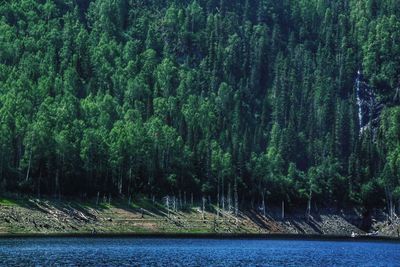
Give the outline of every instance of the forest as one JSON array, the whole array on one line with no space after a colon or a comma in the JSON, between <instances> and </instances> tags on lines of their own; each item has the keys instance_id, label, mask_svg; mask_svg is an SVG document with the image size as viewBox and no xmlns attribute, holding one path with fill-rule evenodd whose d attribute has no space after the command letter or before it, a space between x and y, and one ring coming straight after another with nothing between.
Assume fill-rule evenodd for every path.
<instances>
[{"instance_id":1,"label":"forest","mask_svg":"<svg viewBox=\"0 0 400 267\"><path fill-rule=\"evenodd\" d=\"M93 196L106 194L116 196L193 196L198 200L205 196L213 202L233 201L238 205L266 202L269 206L283 202L292 207L305 207L310 202L326 207L362 206L367 208L384 207L393 213L400 205L400 1L389 0L75 0L3 0L0 4L0 192L13 192L41 196ZM362 128L357 95L357 80L362 78L363 83L372 88L382 110L373 123L371 118Z\"/></svg>"}]
</instances>

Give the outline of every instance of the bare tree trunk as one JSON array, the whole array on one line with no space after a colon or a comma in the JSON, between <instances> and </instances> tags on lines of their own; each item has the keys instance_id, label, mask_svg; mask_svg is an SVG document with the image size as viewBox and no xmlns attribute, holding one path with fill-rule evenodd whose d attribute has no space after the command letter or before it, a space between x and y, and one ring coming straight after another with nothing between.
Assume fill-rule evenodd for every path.
<instances>
[{"instance_id":1,"label":"bare tree trunk","mask_svg":"<svg viewBox=\"0 0 400 267\"><path fill-rule=\"evenodd\" d=\"M224 189L224 180L222 177L222 188L221 193L222 197L221 195L221 200L222 210L225 211L225 204Z\"/></svg>"},{"instance_id":2,"label":"bare tree trunk","mask_svg":"<svg viewBox=\"0 0 400 267\"><path fill-rule=\"evenodd\" d=\"M121 196L122 192L122 179L123 175L122 172L123 168L124 167L120 166L120 171L118 181L118 192Z\"/></svg>"},{"instance_id":3,"label":"bare tree trunk","mask_svg":"<svg viewBox=\"0 0 400 267\"><path fill-rule=\"evenodd\" d=\"M237 178L235 178L234 190L235 192L234 191L235 205L235 216L238 216L239 206L238 194L237 187Z\"/></svg>"},{"instance_id":4,"label":"bare tree trunk","mask_svg":"<svg viewBox=\"0 0 400 267\"><path fill-rule=\"evenodd\" d=\"M31 167L32 154L33 152L32 145L31 143L30 153L28 165L28 167L26 175L25 181L28 181Z\"/></svg>"},{"instance_id":5,"label":"bare tree trunk","mask_svg":"<svg viewBox=\"0 0 400 267\"><path fill-rule=\"evenodd\" d=\"M179 209L182 209L182 199L181 190L179 190Z\"/></svg>"},{"instance_id":6,"label":"bare tree trunk","mask_svg":"<svg viewBox=\"0 0 400 267\"><path fill-rule=\"evenodd\" d=\"M265 198L265 194L263 190L262 193L262 203L263 215L264 219L266 217L266 213Z\"/></svg>"},{"instance_id":7,"label":"bare tree trunk","mask_svg":"<svg viewBox=\"0 0 400 267\"><path fill-rule=\"evenodd\" d=\"M128 193L130 199L131 196L131 192L132 176L132 168L130 165L129 170L129 176L128 189Z\"/></svg>"},{"instance_id":8,"label":"bare tree trunk","mask_svg":"<svg viewBox=\"0 0 400 267\"><path fill-rule=\"evenodd\" d=\"M393 201L392 194L387 186L385 186L385 190L387 202L388 214L390 220L392 220L393 216Z\"/></svg>"},{"instance_id":9,"label":"bare tree trunk","mask_svg":"<svg viewBox=\"0 0 400 267\"><path fill-rule=\"evenodd\" d=\"M396 207L395 207L396 205L394 204L396 204L394 199L393 196L393 191L391 191L390 194L391 211L391 219L394 219L395 215L395 211Z\"/></svg>"},{"instance_id":10,"label":"bare tree trunk","mask_svg":"<svg viewBox=\"0 0 400 267\"><path fill-rule=\"evenodd\" d=\"M167 203L168 217L170 217L170 199L168 195L167 197Z\"/></svg>"},{"instance_id":11,"label":"bare tree trunk","mask_svg":"<svg viewBox=\"0 0 400 267\"><path fill-rule=\"evenodd\" d=\"M166 196L166 204L168 215L169 218L169 212L170 214L169 209L169 196Z\"/></svg>"},{"instance_id":12,"label":"bare tree trunk","mask_svg":"<svg viewBox=\"0 0 400 267\"><path fill-rule=\"evenodd\" d=\"M204 221L205 218L205 205L206 199L203 195L202 200L202 215Z\"/></svg>"},{"instance_id":13,"label":"bare tree trunk","mask_svg":"<svg viewBox=\"0 0 400 267\"><path fill-rule=\"evenodd\" d=\"M230 212L232 211L232 207L231 194L231 185L229 182L228 187L228 193L227 197L228 207L228 211Z\"/></svg>"},{"instance_id":14,"label":"bare tree trunk","mask_svg":"<svg viewBox=\"0 0 400 267\"><path fill-rule=\"evenodd\" d=\"M307 222L309 222L311 210L312 193L312 191L310 188L308 199L307 210L306 212Z\"/></svg>"},{"instance_id":15,"label":"bare tree trunk","mask_svg":"<svg viewBox=\"0 0 400 267\"><path fill-rule=\"evenodd\" d=\"M219 214L220 210L219 212L220 206L219 204L220 200L219 186L218 184L218 188L217 192L218 190L217 195L217 204L216 202L217 206L217 218L219 218ZM219 184L219 181L218 182Z\"/></svg>"},{"instance_id":16,"label":"bare tree trunk","mask_svg":"<svg viewBox=\"0 0 400 267\"><path fill-rule=\"evenodd\" d=\"M281 215L283 220L285 217L285 203L286 202L282 201L282 214Z\"/></svg>"},{"instance_id":17,"label":"bare tree trunk","mask_svg":"<svg viewBox=\"0 0 400 267\"><path fill-rule=\"evenodd\" d=\"M176 198L174 195L172 199L173 210L176 212Z\"/></svg>"}]
</instances>

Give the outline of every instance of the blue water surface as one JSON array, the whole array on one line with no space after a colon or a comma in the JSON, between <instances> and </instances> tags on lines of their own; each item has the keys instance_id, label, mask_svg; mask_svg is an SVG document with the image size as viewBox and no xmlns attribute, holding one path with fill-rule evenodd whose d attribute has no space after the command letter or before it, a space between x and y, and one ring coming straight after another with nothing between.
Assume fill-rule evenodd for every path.
<instances>
[{"instance_id":1,"label":"blue water surface","mask_svg":"<svg viewBox=\"0 0 400 267\"><path fill-rule=\"evenodd\" d=\"M335 241L265 240L237 240L195 239L108 238L18 238L0 240L0 266L169 266L291 266L400 266L400 243Z\"/></svg>"}]
</instances>

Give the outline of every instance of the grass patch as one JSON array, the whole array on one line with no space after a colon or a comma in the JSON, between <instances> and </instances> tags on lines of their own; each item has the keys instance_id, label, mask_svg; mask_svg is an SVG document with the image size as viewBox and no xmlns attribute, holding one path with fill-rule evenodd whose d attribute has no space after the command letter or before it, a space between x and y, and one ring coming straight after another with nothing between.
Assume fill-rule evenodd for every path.
<instances>
[{"instance_id":1,"label":"grass patch","mask_svg":"<svg viewBox=\"0 0 400 267\"><path fill-rule=\"evenodd\" d=\"M101 202L103 203L99 203L98 207L102 209L110 209L114 206L113 205L106 202Z\"/></svg>"},{"instance_id":2,"label":"grass patch","mask_svg":"<svg viewBox=\"0 0 400 267\"><path fill-rule=\"evenodd\" d=\"M1 198L0 199L0 206L17 206L19 205L18 202L15 201L11 199Z\"/></svg>"}]
</instances>

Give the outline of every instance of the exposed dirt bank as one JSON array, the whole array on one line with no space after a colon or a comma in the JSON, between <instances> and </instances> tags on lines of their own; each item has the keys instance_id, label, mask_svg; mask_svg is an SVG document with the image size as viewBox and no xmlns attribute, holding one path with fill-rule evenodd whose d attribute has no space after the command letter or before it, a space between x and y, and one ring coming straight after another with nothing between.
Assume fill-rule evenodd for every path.
<instances>
[{"instance_id":1,"label":"exposed dirt bank","mask_svg":"<svg viewBox=\"0 0 400 267\"><path fill-rule=\"evenodd\" d=\"M97 205L86 202L26 199L17 201L7 200L0 201L0 235L17 234L138 234L154 233L178 234L290 234L340 236L379 236L398 237L400 229L400 219L394 219L389 221L383 212L375 212L367 218L356 210L336 212L326 210L313 215L308 219L302 214L287 213L283 220L278 210L269 212L265 217L258 212L250 210L240 211L237 217L231 212L220 210L218 213L214 206L203 213L201 209L195 206L179 211L166 210L162 205L148 201L143 201L129 205L123 201ZM367 220L368 230L364 231L361 228L365 229Z\"/></svg>"}]
</instances>

